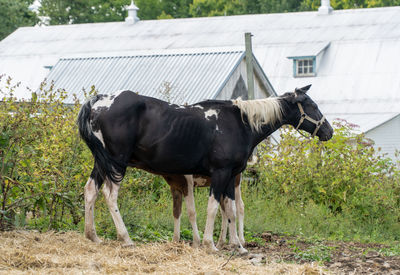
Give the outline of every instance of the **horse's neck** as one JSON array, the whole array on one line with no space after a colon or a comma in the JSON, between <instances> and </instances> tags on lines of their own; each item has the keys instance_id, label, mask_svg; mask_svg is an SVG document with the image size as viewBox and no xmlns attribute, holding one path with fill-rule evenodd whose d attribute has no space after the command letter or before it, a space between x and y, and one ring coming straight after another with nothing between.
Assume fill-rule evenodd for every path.
<instances>
[{"instance_id":1,"label":"horse's neck","mask_svg":"<svg viewBox=\"0 0 400 275\"><path fill-rule=\"evenodd\" d=\"M286 100L282 98L281 105L282 107L282 111L283 115L281 120L279 121L275 121L274 123L262 126L261 131L257 132L252 131L254 146L255 146L262 141L268 137L274 132L284 125L285 125L289 124L293 126L293 122L291 120L292 115L294 111L292 107L290 105Z\"/></svg>"},{"instance_id":2,"label":"horse's neck","mask_svg":"<svg viewBox=\"0 0 400 275\"><path fill-rule=\"evenodd\" d=\"M252 133L253 139L253 145L254 147L258 145L261 142L268 137L274 132L284 125L283 121L278 121L273 124L270 124L263 126L259 132L253 131Z\"/></svg>"}]
</instances>

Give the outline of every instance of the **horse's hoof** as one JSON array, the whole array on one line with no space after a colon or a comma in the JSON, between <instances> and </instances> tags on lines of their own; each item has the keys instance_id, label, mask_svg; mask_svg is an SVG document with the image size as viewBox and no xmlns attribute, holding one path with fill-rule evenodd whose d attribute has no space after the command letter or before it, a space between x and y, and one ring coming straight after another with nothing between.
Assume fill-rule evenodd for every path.
<instances>
[{"instance_id":1,"label":"horse's hoof","mask_svg":"<svg viewBox=\"0 0 400 275\"><path fill-rule=\"evenodd\" d=\"M96 236L98 235L86 235L86 238L90 240L95 243L99 243L98 244L102 243L102 240L101 239Z\"/></svg>"},{"instance_id":2,"label":"horse's hoof","mask_svg":"<svg viewBox=\"0 0 400 275\"><path fill-rule=\"evenodd\" d=\"M205 241L205 243L203 240L203 246L206 248L207 252L214 253L219 251L215 246L213 242L209 241Z\"/></svg>"},{"instance_id":3,"label":"horse's hoof","mask_svg":"<svg viewBox=\"0 0 400 275\"><path fill-rule=\"evenodd\" d=\"M193 241L195 242L192 243L192 247L195 248L199 248L200 246L200 242Z\"/></svg>"},{"instance_id":4,"label":"horse's hoof","mask_svg":"<svg viewBox=\"0 0 400 275\"><path fill-rule=\"evenodd\" d=\"M244 255L248 254L248 250L247 250L244 248L239 244L231 244L233 243L229 244L230 250L232 250L237 251L239 255Z\"/></svg>"},{"instance_id":5,"label":"horse's hoof","mask_svg":"<svg viewBox=\"0 0 400 275\"><path fill-rule=\"evenodd\" d=\"M244 256L242 255L247 255L248 254L248 250L244 249L246 248L241 247L237 249L239 250L238 251L239 255Z\"/></svg>"},{"instance_id":6,"label":"horse's hoof","mask_svg":"<svg viewBox=\"0 0 400 275\"><path fill-rule=\"evenodd\" d=\"M222 249L225 245L225 243L223 242L218 242L216 246L218 249Z\"/></svg>"},{"instance_id":7,"label":"horse's hoof","mask_svg":"<svg viewBox=\"0 0 400 275\"><path fill-rule=\"evenodd\" d=\"M124 248L130 248L135 246L133 242L129 242L127 243L123 243L122 246Z\"/></svg>"}]
</instances>

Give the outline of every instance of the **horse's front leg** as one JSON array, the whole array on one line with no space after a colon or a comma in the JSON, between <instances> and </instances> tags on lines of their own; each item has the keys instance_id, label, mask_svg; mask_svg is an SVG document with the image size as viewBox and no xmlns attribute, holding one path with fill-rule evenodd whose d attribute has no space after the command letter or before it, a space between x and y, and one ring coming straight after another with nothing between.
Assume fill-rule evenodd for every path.
<instances>
[{"instance_id":1,"label":"horse's front leg","mask_svg":"<svg viewBox=\"0 0 400 275\"><path fill-rule=\"evenodd\" d=\"M231 172L227 169L221 169L214 171L211 177L211 181L210 194L208 202L207 213L206 227L204 232L203 241L203 245L209 249L213 251L218 251L214 244L213 238L213 234L215 218L218 208L220 201L220 199L223 195L225 191L227 185L232 184L233 186L233 181L231 181Z\"/></svg>"},{"instance_id":2,"label":"horse's front leg","mask_svg":"<svg viewBox=\"0 0 400 275\"><path fill-rule=\"evenodd\" d=\"M229 198L231 197L228 196L224 197L223 202L227 219L228 219L229 233L230 239L229 237L229 242L232 247L238 250L240 254L246 254L248 251L244 248L239 240L236 229L236 204L234 198Z\"/></svg>"},{"instance_id":3,"label":"horse's front leg","mask_svg":"<svg viewBox=\"0 0 400 275\"><path fill-rule=\"evenodd\" d=\"M241 175L238 175L235 180L235 193L236 207L236 211L238 219L238 234L239 240L242 246L246 245L245 244L244 233L244 203L242 199L240 186L241 182Z\"/></svg>"},{"instance_id":4,"label":"horse's front leg","mask_svg":"<svg viewBox=\"0 0 400 275\"><path fill-rule=\"evenodd\" d=\"M117 203L118 193L121 184L112 183L110 180L106 180L102 190L107 204L113 220L116 227L117 233L117 239L123 241L123 246L130 246L134 244L131 239L124 223L121 216Z\"/></svg>"},{"instance_id":5,"label":"horse's front leg","mask_svg":"<svg viewBox=\"0 0 400 275\"><path fill-rule=\"evenodd\" d=\"M240 187L241 179L241 174L240 174L236 176L235 181L235 195L236 207L236 211L238 222L238 234L239 240L243 247L245 245L244 232L244 204L242 199ZM222 219L221 230L219 238L217 245L218 248L222 248L224 245L226 241L228 224L228 219L225 212L221 206L221 213Z\"/></svg>"},{"instance_id":6,"label":"horse's front leg","mask_svg":"<svg viewBox=\"0 0 400 275\"><path fill-rule=\"evenodd\" d=\"M207 216L206 225L203 237L203 245L212 251L218 251L214 244L213 237L214 223L216 214L218 210L219 202L215 199L214 194L211 193L209 197L207 211Z\"/></svg>"},{"instance_id":7,"label":"horse's front leg","mask_svg":"<svg viewBox=\"0 0 400 275\"><path fill-rule=\"evenodd\" d=\"M223 248L223 247L225 244L227 235L228 221L226 214L222 207L221 206L220 210L222 222L221 225L221 229L219 237L217 244L217 248Z\"/></svg>"}]
</instances>

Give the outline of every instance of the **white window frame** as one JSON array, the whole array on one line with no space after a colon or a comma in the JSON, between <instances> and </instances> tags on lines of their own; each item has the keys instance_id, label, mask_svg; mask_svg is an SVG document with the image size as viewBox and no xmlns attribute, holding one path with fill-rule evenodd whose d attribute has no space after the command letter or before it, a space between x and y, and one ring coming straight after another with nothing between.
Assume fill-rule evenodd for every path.
<instances>
[{"instance_id":1,"label":"white window frame","mask_svg":"<svg viewBox=\"0 0 400 275\"><path fill-rule=\"evenodd\" d=\"M293 60L293 76L296 77L311 77L316 76L316 69L317 71L316 64L316 56L300 56L296 57L290 57L288 58ZM305 61L307 61L307 65L303 66ZM310 69L312 69L312 72L310 72ZM304 72L305 70L304 69L306 68L306 72Z\"/></svg>"},{"instance_id":2,"label":"white window frame","mask_svg":"<svg viewBox=\"0 0 400 275\"><path fill-rule=\"evenodd\" d=\"M296 62L296 76L300 77L303 76L314 76L315 74L314 58L305 58L303 59L297 59Z\"/></svg>"}]
</instances>

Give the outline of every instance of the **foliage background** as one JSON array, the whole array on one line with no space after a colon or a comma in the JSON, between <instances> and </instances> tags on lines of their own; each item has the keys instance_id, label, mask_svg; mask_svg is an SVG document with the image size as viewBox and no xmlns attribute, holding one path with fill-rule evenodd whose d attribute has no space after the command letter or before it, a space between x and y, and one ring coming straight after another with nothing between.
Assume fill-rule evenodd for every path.
<instances>
[{"instance_id":1,"label":"foliage background","mask_svg":"<svg viewBox=\"0 0 400 275\"><path fill-rule=\"evenodd\" d=\"M276 145L264 143L258 152L259 163L245 171L242 190L245 206L245 228L247 240L251 240L253 235L268 231L311 237L348 240L389 242L399 240L400 224L400 175L397 164L381 155L363 135L355 134L352 126L343 121L335 123L335 135L329 142L320 143L316 140L305 139L289 128L283 131L281 142ZM1 93L0 117L0 231L17 227L41 230L83 230L84 216L83 188L91 171L93 160L91 154L78 135L75 119L80 106L78 102L73 105L64 105L65 92L53 90L51 85L43 84L40 90L32 93L32 100L16 102L13 94L16 84L2 76L0 80ZM173 231L172 200L168 186L161 178L136 169L129 169L122 185L119 201L120 210L133 240L140 241L170 239ZM100 236L116 238L115 227L103 200L99 195L95 212L96 227ZM195 192L196 206L200 231L204 228L207 208L208 188L197 188ZM182 239L191 239L191 228L184 211L182 222ZM216 236L220 225L217 217Z\"/></svg>"},{"instance_id":2,"label":"foliage background","mask_svg":"<svg viewBox=\"0 0 400 275\"><path fill-rule=\"evenodd\" d=\"M126 16L125 6L130 5L130 0L41 0L41 6L37 15L28 8L35 0L0 0L0 41L19 27L24 26L34 26L43 18L48 18L51 25L103 22L123 21ZM207 16L215 16L249 14L293 12L317 10L320 5L320 0L255 0L251 1L241 0L135 0L135 4L139 7L138 15L142 20L153 19L180 18ZM331 5L335 10L342 9L365 8L391 6L400 5L400 0L331 0Z\"/></svg>"}]
</instances>

